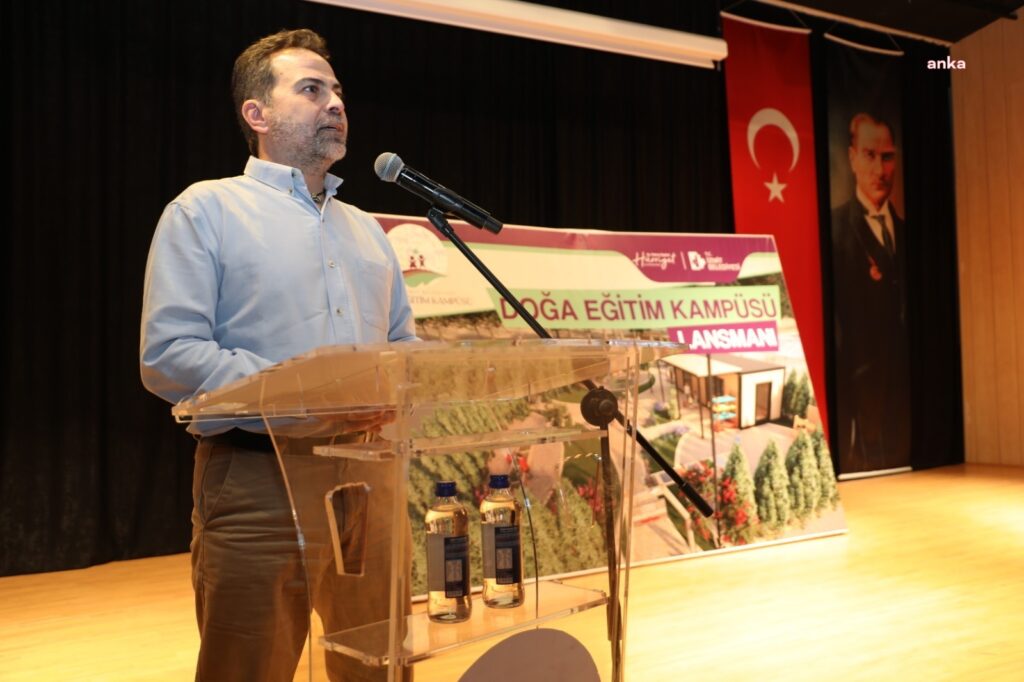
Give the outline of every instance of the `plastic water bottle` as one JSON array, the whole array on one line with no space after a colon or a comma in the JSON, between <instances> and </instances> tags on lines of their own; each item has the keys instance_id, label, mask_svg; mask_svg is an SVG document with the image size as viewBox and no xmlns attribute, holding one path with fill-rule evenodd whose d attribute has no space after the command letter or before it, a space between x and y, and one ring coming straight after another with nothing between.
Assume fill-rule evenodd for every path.
<instances>
[{"instance_id":1,"label":"plastic water bottle","mask_svg":"<svg viewBox=\"0 0 1024 682\"><path fill-rule=\"evenodd\" d=\"M524 597L520 527L522 507L510 492L508 475L491 475L489 485L490 491L480 505L483 555L483 601L486 606L497 608L509 608L522 605Z\"/></svg>"},{"instance_id":2,"label":"plastic water bottle","mask_svg":"<svg viewBox=\"0 0 1024 682\"><path fill-rule=\"evenodd\" d=\"M463 621L470 617L472 607L470 589L468 520L467 510L457 499L455 481L442 481L435 484L435 499L425 517L427 565L428 615L432 621L451 623Z\"/></svg>"}]
</instances>

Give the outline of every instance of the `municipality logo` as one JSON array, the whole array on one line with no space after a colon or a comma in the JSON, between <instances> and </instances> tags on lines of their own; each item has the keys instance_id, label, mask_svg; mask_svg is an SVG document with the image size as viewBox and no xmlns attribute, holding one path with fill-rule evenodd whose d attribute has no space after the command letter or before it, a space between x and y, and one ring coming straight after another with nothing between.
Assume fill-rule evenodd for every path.
<instances>
[{"instance_id":1,"label":"municipality logo","mask_svg":"<svg viewBox=\"0 0 1024 682\"><path fill-rule=\"evenodd\" d=\"M706 259L697 251L688 251L686 255L691 270L697 271L704 270L707 264Z\"/></svg>"}]
</instances>

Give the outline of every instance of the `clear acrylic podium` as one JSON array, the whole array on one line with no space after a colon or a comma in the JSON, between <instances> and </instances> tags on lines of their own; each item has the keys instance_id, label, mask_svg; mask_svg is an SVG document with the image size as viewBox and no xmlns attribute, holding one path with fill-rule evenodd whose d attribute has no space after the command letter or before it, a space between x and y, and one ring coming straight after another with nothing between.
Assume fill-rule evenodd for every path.
<instances>
[{"instance_id":1,"label":"clear acrylic podium","mask_svg":"<svg viewBox=\"0 0 1024 682\"><path fill-rule=\"evenodd\" d=\"M622 681L630 554L630 532L636 444L628 431L613 423L606 430L584 422L578 406L588 380L614 393L619 411L635 424L640 367L681 350L681 345L628 340L531 340L444 343L436 342L324 347L173 407L178 421L223 421L271 434L294 515L307 602L321 620L312 618L307 652L296 679L341 679L352 663L379 668L387 680L402 680L403 670L420 661L448 657L454 662L444 675L416 675L418 679L457 679L477 655L516 632L571 623L576 614L593 609L602 627L574 635L592 656L598 680ZM511 473L517 497L530 508L522 523L523 564L528 570L525 604L511 609L487 609L475 593L471 619L460 623L434 623L412 596L425 593L422 516L435 479L461 478L460 500L473 512L489 473ZM589 570L605 571L582 586L564 574ZM473 584L480 585L479 553L470 562ZM480 531L471 514L470 540L478 544Z\"/></svg>"}]
</instances>

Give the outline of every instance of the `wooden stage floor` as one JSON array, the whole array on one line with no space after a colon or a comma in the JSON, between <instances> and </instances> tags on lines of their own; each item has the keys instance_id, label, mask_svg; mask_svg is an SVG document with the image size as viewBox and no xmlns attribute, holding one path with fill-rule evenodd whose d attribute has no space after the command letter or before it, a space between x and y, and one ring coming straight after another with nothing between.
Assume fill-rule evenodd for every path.
<instances>
[{"instance_id":1,"label":"wooden stage floor","mask_svg":"<svg viewBox=\"0 0 1024 682\"><path fill-rule=\"evenodd\" d=\"M628 624L627 679L634 681L811 680L1024 680L1024 468L964 465L839 484L850 532L845 535L642 567L633 572ZM196 640L187 555L106 564L83 570L0 579L0 681L175 681L192 679ZM445 679L435 668L417 666L417 682Z\"/></svg>"}]
</instances>

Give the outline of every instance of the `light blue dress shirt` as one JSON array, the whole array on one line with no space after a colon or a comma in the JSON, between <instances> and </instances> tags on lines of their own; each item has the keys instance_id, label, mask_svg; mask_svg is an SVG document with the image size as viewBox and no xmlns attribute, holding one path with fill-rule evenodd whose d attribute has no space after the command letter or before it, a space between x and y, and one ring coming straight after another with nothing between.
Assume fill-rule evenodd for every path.
<instances>
[{"instance_id":1,"label":"light blue dress shirt","mask_svg":"<svg viewBox=\"0 0 1024 682\"><path fill-rule=\"evenodd\" d=\"M414 321L398 260L377 220L357 208L334 199L342 179L328 174L325 180L326 196L322 209L313 202L300 170L251 157L242 176L193 184L167 206L157 226L146 269L140 348L141 375L147 389L171 402L211 390L296 355L326 345L415 340ZM190 425L190 432L209 435L237 425L222 422Z\"/></svg>"}]
</instances>

